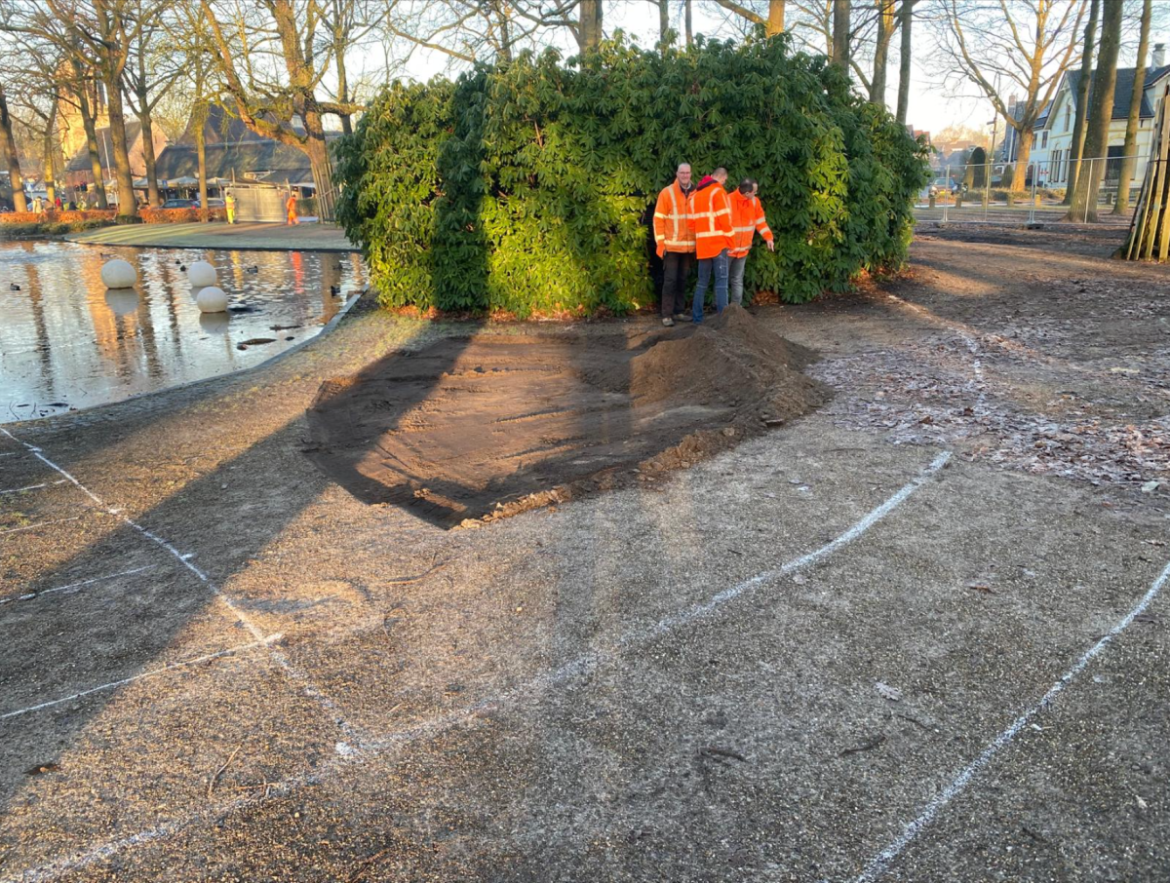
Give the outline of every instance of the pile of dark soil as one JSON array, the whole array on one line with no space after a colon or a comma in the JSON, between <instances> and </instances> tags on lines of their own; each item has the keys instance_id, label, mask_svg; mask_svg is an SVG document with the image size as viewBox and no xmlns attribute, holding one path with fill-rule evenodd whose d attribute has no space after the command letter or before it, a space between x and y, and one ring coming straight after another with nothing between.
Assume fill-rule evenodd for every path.
<instances>
[{"instance_id":1,"label":"pile of dark soil","mask_svg":"<svg viewBox=\"0 0 1170 883\"><path fill-rule=\"evenodd\" d=\"M702 404L728 404L749 409L756 407L764 416L784 419L805 413L823 401L821 385L799 373L815 359L815 354L764 327L742 308L732 305L720 315L700 326L688 325L672 333L649 335L629 361L608 367L591 380L604 388L629 394L637 408L672 401Z\"/></svg>"},{"instance_id":2,"label":"pile of dark soil","mask_svg":"<svg viewBox=\"0 0 1170 883\"><path fill-rule=\"evenodd\" d=\"M484 331L469 337L445 338L420 351L397 354L367 367L361 374L324 383L308 415L312 440L307 452L333 478L366 502L404 505L444 527L487 520L637 481L654 482L659 473L688 465L818 407L828 399L828 388L800 372L815 356L764 327L741 308L729 307L722 315L702 325L638 332L620 324L564 329L522 336Z\"/></svg>"}]
</instances>

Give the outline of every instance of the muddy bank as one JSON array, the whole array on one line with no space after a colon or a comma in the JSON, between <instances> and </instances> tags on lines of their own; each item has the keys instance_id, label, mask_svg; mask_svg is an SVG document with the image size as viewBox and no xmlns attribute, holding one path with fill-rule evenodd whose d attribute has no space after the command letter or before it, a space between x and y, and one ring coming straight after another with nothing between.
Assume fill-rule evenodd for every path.
<instances>
[{"instance_id":1,"label":"muddy bank","mask_svg":"<svg viewBox=\"0 0 1170 883\"><path fill-rule=\"evenodd\" d=\"M658 329L615 327L610 334L587 334L572 328L517 335L485 331L443 339L419 351L394 354L349 377L326 381L309 411L310 443L305 451L325 473L366 503L404 506L445 527L489 520L637 481L654 482L658 474L683 467L819 407L828 399L828 388L800 373L815 357L813 352L783 339L737 307L705 325Z\"/></svg>"}]
</instances>

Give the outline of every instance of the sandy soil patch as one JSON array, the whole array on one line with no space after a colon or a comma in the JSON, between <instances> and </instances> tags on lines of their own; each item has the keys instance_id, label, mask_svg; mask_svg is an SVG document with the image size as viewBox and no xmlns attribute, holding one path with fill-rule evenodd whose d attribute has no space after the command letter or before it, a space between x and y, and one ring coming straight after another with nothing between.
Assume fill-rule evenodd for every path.
<instances>
[{"instance_id":1,"label":"sandy soil patch","mask_svg":"<svg viewBox=\"0 0 1170 883\"><path fill-rule=\"evenodd\" d=\"M828 399L827 387L799 373L814 357L812 351L787 341L736 306L704 325L651 330L632 325L601 336L572 328L519 335L480 332L443 339L417 352L396 353L354 375L325 382L309 412L310 457L330 476L364 502L407 506L435 523L450 526L491 519L566 500L680 468L812 410Z\"/></svg>"}]
</instances>

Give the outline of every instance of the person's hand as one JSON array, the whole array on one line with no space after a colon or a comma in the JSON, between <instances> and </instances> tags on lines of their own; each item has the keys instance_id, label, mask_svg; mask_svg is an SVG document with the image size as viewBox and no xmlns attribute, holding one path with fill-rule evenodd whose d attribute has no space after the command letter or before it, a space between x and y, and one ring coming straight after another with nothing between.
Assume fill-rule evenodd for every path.
<instances>
[{"instance_id":1,"label":"person's hand","mask_svg":"<svg viewBox=\"0 0 1170 883\"><path fill-rule=\"evenodd\" d=\"M775 245L774 240L768 240L766 244L769 251L774 253L775 249Z\"/></svg>"}]
</instances>

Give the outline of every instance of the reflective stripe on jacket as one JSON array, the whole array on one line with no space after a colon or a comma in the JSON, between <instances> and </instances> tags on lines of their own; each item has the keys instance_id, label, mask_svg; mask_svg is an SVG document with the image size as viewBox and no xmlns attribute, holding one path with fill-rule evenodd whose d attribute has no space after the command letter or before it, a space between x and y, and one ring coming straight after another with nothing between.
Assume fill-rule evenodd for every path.
<instances>
[{"instance_id":1,"label":"reflective stripe on jacket","mask_svg":"<svg viewBox=\"0 0 1170 883\"><path fill-rule=\"evenodd\" d=\"M691 253L695 251L695 237L688 223L690 201L676 180L661 191L658 197L654 214L654 232L658 257L662 257L665 252L678 252Z\"/></svg>"},{"instance_id":2,"label":"reflective stripe on jacket","mask_svg":"<svg viewBox=\"0 0 1170 883\"><path fill-rule=\"evenodd\" d=\"M699 187L691 198L690 226L694 232L697 258L701 260L715 257L725 249L731 249L733 229L730 206L727 194L717 182L709 181Z\"/></svg>"},{"instance_id":3,"label":"reflective stripe on jacket","mask_svg":"<svg viewBox=\"0 0 1170 883\"><path fill-rule=\"evenodd\" d=\"M754 196L745 196L737 189L731 193L729 198L733 228L733 241L731 257L746 257L751 248L755 232L759 232L766 241L773 241L773 235L766 222L764 211L758 198Z\"/></svg>"}]
</instances>

